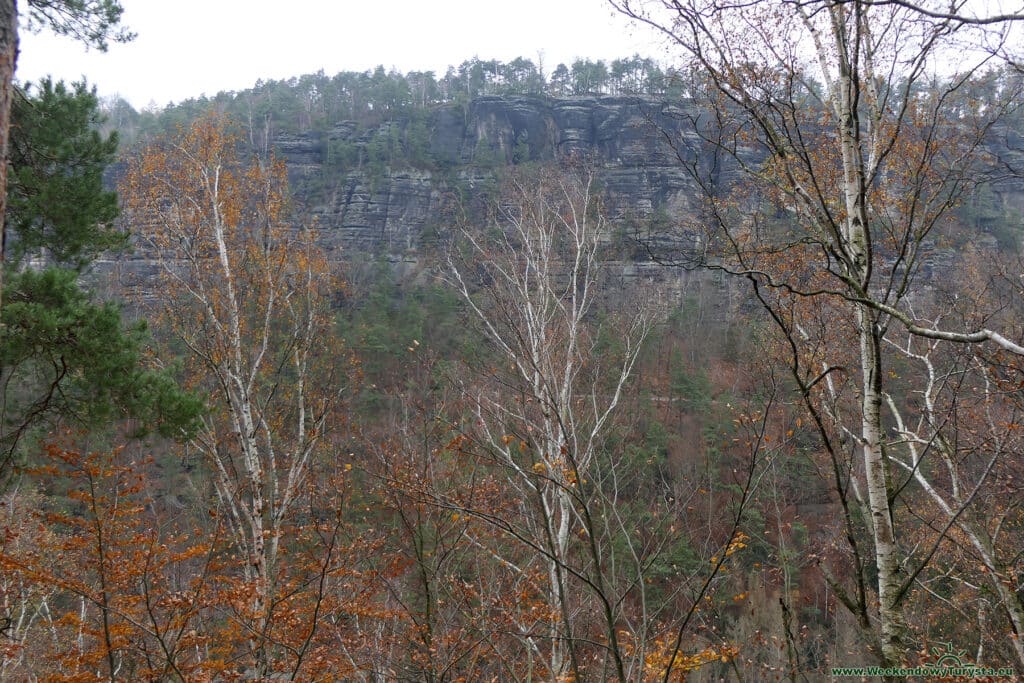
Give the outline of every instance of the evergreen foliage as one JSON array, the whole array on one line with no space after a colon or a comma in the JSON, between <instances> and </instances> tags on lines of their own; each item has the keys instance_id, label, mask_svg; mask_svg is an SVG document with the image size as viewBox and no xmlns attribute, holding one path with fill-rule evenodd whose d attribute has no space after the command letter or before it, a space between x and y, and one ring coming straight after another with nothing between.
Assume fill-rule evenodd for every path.
<instances>
[{"instance_id":1,"label":"evergreen foliage","mask_svg":"<svg viewBox=\"0 0 1024 683\"><path fill-rule=\"evenodd\" d=\"M163 436L178 436L191 425L202 406L198 398L181 391L167 372L147 370L142 366L146 337L146 324L125 325L115 304L95 302L78 284L75 270L49 268L39 272L27 270L9 276L8 296L3 311L3 333L0 339L0 358L4 379L4 437L0 444L8 455L26 433L38 427L51 426L62 421L97 430L130 416L138 421L138 434L154 429Z\"/></svg>"},{"instance_id":2,"label":"evergreen foliage","mask_svg":"<svg viewBox=\"0 0 1024 683\"><path fill-rule=\"evenodd\" d=\"M103 190L102 175L116 153L117 137L99 135L94 128L100 121L96 96L84 83L69 87L45 79L35 92L22 93L16 108L12 127L8 224L13 259L8 259L0 341L0 471L8 470L28 442L25 438L64 426L103 432L130 417L137 435L154 430L163 436L178 436L191 432L202 409L202 400L178 387L168 369L147 369L145 360L146 324L126 325L116 304L98 302L79 284L79 275L102 251L123 246L126 237L110 226L117 213L116 194ZM41 269L28 267L24 262L27 256L42 256L48 265Z\"/></svg>"},{"instance_id":3,"label":"evergreen foliage","mask_svg":"<svg viewBox=\"0 0 1024 683\"><path fill-rule=\"evenodd\" d=\"M329 77L323 71L282 80L258 81L252 88L238 92L221 92L212 97L200 97L169 106L161 111L143 113L139 134L169 133L211 107L223 110L239 121L249 122L253 142L265 132L326 132L339 122L354 121L363 132L386 122L408 117L441 105L462 105L480 96L528 96L551 97L586 96L663 96L674 83L683 79L685 73L673 68L663 68L654 60L636 56L610 61L581 59L568 66L559 63L549 77L529 59L518 57L510 61L472 59L450 68L440 78L432 71L413 71L405 74L379 66L370 72L342 72ZM123 110L123 103L114 101L110 109Z\"/></svg>"},{"instance_id":4,"label":"evergreen foliage","mask_svg":"<svg viewBox=\"0 0 1024 683\"><path fill-rule=\"evenodd\" d=\"M299 191L330 187L333 179L355 172L367 175L373 188L392 170L414 168L441 174L451 170L454 162L432 137L439 108L465 114L472 99L487 96L518 96L553 98L617 96L658 98L667 101L698 98L708 85L695 71L684 67L662 66L652 59L636 56L608 61L577 59L571 65L559 64L548 72L522 57L510 61L469 59L439 76L431 71L400 72L379 67L363 72L341 72L333 76L320 72L279 80L258 81L251 89L186 100L157 111L135 112L125 101L114 99L103 106L128 143L177 130L211 109L224 112L247 127L248 142L254 152L265 155L282 135L311 135L321 143L324 177L313 184L308 178ZM1016 252L1020 241L1019 217L994 196L990 186L983 183L956 212L959 225L993 235L1003 251ZM483 139L475 148L471 164L484 170L536 160L528 141L519 137L507 153ZM961 115L969 116L972 104L1012 86L1020 77L1011 69L995 69L978 75L962 93ZM821 84L809 77L793 95L801 107L819 107ZM1014 110L1007 113L1008 132L990 137L990 146L1015 148L1018 134L1011 131L1021 112ZM652 228L668 216L657 206ZM1012 173L1020 173L1011 162L1003 162Z\"/></svg>"},{"instance_id":5,"label":"evergreen foliage","mask_svg":"<svg viewBox=\"0 0 1024 683\"><path fill-rule=\"evenodd\" d=\"M29 31L37 31L45 27L57 34L71 37L87 45L106 51L109 41L120 42L128 42L134 38L134 34L120 25L123 12L123 8L119 0L27 0L27 27Z\"/></svg>"},{"instance_id":6,"label":"evergreen foliage","mask_svg":"<svg viewBox=\"0 0 1024 683\"><path fill-rule=\"evenodd\" d=\"M123 247L127 236L115 229L113 222L118 213L116 194L103 188L103 172L116 158L118 139L116 132L104 137L96 129L101 120L95 91L82 82L68 88L63 82L55 83L45 78L36 87L19 93L14 104L10 157L7 224L8 257L16 263L28 255L44 253L50 262L81 270L102 251Z\"/></svg>"}]
</instances>

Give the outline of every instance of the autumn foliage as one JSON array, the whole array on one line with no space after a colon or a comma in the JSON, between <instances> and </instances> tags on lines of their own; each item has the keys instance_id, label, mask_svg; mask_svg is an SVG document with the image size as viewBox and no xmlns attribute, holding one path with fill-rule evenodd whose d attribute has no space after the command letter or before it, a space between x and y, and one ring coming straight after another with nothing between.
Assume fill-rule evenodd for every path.
<instances>
[{"instance_id":1,"label":"autumn foliage","mask_svg":"<svg viewBox=\"0 0 1024 683\"><path fill-rule=\"evenodd\" d=\"M282 159L252 152L236 122L214 112L131 153L120 187L126 223L160 283L135 293L134 305L153 322L152 359L204 402L198 426L175 441L133 439L129 424L105 431L37 435L32 458L0 500L0 680L97 681L570 681L815 680L835 665L934 661L932 644L954 639L980 663L1023 661L1021 453L1024 371L1013 342L991 330L1020 330L1019 276L1012 263L967 251L951 282L916 295L912 285L929 237L956 223L949 211L962 195L942 146L973 152L982 139L969 131L927 136L929 97L910 98L896 111L872 98L884 163L861 192L837 193L856 155L834 144L860 110L825 107L797 73L699 52L717 83L693 81L719 125L699 131L725 164L741 162L749 179L708 193L694 215L679 219L700 251L672 261L733 275L710 286L697 278L624 287L598 170L578 157L539 167L522 164L452 212L452 232L403 279L390 264L345 263L348 283L315 227L296 218ZM845 13L851 1L806 18L810 29L829 19L851 34L867 29ZM755 1L742 34L757 37L777 8ZM739 25L714 24L692 49L717 50ZM753 144L771 151L755 163L745 149ZM806 133L785 141L775 129ZM896 19L913 10L897 2Z\"/></svg>"}]
</instances>

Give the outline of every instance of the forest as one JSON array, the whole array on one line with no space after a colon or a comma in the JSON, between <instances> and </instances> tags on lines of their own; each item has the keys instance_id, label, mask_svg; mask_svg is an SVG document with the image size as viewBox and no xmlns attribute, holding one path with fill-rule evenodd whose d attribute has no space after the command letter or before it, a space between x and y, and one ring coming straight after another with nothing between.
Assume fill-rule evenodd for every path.
<instances>
[{"instance_id":1,"label":"forest","mask_svg":"<svg viewBox=\"0 0 1024 683\"><path fill-rule=\"evenodd\" d=\"M443 104L462 104L481 96L512 95L559 97L594 95L636 95L676 97L683 72L671 67L662 67L653 59L636 56L611 61L578 59L570 67L560 62L549 74L528 58L519 57L509 62L473 58L449 68L442 78L433 72L414 71L405 74L379 66L374 71L306 74L285 80L258 81L250 90L197 97L168 107L136 111L127 100L114 96L104 103L109 125L130 138L159 131L172 132L178 123L191 120L211 107L227 111L239 120L262 122L270 114L282 131L322 130L338 122L349 120L364 125L400 115L408 117Z\"/></svg>"},{"instance_id":2,"label":"forest","mask_svg":"<svg viewBox=\"0 0 1024 683\"><path fill-rule=\"evenodd\" d=\"M969 1L607 0L614 11L670 38L672 66L645 57L561 64L471 59L445 72L321 72L142 111L83 82L17 80L18 30L49 30L98 48L133 39L114 0L0 0L0 214L3 218L0 348L0 681L671 682L675 681L1018 680L1024 660L1024 15ZM414 227L398 243L371 226L372 211ZM424 208L395 190L408 185Z\"/></svg>"}]
</instances>

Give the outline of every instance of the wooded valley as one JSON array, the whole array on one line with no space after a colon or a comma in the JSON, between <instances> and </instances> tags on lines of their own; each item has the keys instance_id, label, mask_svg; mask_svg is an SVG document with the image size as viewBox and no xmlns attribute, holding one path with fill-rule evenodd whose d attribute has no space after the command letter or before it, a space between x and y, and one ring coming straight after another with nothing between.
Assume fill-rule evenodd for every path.
<instances>
[{"instance_id":1,"label":"wooded valley","mask_svg":"<svg viewBox=\"0 0 1024 683\"><path fill-rule=\"evenodd\" d=\"M0 56L8 55L9 122L0 121L6 163L0 345L0 679L15 681L621 681L1009 680L1024 674L1024 75L1023 15L968 2L608 0L613 9L668 37L675 53L672 67L645 57L556 65L472 58L446 72L310 74L140 112L81 83L15 81L5 3L0 2ZM118 1L26 0L35 23L95 45L125 39Z\"/></svg>"}]
</instances>

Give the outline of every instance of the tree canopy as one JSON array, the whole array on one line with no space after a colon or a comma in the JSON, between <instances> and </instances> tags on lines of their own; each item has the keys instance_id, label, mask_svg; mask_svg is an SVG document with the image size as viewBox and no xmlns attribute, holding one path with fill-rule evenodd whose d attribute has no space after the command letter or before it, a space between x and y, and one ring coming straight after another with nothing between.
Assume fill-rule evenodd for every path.
<instances>
[{"instance_id":1,"label":"tree canopy","mask_svg":"<svg viewBox=\"0 0 1024 683\"><path fill-rule=\"evenodd\" d=\"M83 83L72 87L44 80L38 87L20 93L12 128L8 223L13 259L6 263L6 303L0 313L0 454L5 475L16 458L35 442L34 438L65 426L107 431L129 418L136 420L136 433L154 430L169 438L190 433L203 406L200 399L179 389L169 369L154 369L146 362L146 323L125 324L116 304L99 302L80 284L79 275L100 252L125 245L126 234L114 229L113 222L118 213L116 194L103 188L102 174L116 153L117 137L103 137L94 129L100 120L95 94ZM36 256L43 265L30 268L23 261Z\"/></svg>"}]
</instances>

